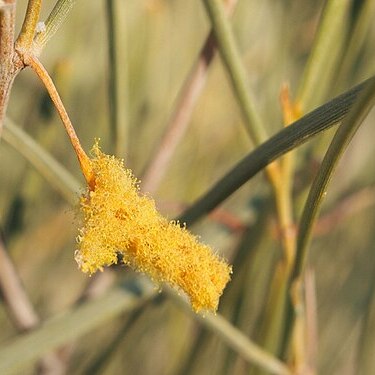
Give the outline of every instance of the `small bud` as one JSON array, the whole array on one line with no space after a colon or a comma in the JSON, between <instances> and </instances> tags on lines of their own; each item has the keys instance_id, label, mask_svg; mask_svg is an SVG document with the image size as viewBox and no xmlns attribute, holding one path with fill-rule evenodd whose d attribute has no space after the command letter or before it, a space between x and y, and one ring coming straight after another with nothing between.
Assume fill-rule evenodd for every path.
<instances>
[{"instance_id":1,"label":"small bud","mask_svg":"<svg viewBox=\"0 0 375 375\"><path fill-rule=\"evenodd\" d=\"M42 33L46 32L46 26L44 22L38 22L36 26L36 33Z\"/></svg>"}]
</instances>

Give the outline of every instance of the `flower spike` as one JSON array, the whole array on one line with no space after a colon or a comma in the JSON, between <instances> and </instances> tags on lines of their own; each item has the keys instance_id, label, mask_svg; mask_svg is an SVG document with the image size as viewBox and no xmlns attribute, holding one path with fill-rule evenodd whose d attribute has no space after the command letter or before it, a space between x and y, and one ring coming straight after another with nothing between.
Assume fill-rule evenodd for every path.
<instances>
[{"instance_id":1,"label":"flower spike","mask_svg":"<svg viewBox=\"0 0 375 375\"><path fill-rule=\"evenodd\" d=\"M155 283L166 282L184 291L189 297L194 310L217 310L219 299L225 286L230 279L231 267L222 259L213 253L211 248L198 242L197 238L177 222L167 220L156 210L154 201L149 197L140 193L138 182L129 169L125 169L123 161L112 156L104 154L96 143L93 149L93 158L91 162L95 180L95 189L88 189L81 199L81 209L83 213L83 226L80 230L75 258L81 270L91 274L112 264L116 264L120 254L123 262L136 270L148 274Z\"/></svg>"}]
</instances>

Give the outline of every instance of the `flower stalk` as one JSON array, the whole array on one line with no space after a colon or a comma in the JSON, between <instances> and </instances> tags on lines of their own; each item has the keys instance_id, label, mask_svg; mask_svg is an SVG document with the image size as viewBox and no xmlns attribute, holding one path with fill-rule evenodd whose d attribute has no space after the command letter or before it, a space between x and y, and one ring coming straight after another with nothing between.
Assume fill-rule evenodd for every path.
<instances>
[{"instance_id":1,"label":"flower stalk","mask_svg":"<svg viewBox=\"0 0 375 375\"><path fill-rule=\"evenodd\" d=\"M67 112L52 80L45 68L35 56L25 54L24 59L25 64L31 67L41 80L48 92L52 101L54 104L58 112L76 154L81 167L82 172L90 188L93 189L95 184L94 177L92 170L91 163L89 158L83 149Z\"/></svg>"}]
</instances>

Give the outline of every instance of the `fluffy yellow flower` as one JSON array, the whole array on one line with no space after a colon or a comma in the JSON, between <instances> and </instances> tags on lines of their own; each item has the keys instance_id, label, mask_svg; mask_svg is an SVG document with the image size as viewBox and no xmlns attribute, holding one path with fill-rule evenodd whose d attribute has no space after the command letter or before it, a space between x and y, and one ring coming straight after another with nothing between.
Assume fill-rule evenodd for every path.
<instances>
[{"instance_id":1,"label":"fluffy yellow flower","mask_svg":"<svg viewBox=\"0 0 375 375\"><path fill-rule=\"evenodd\" d=\"M84 226L80 230L75 258L81 270L90 274L117 262L120 253L124 263L141 272L148 274L156 283L167 282L173 286L183 290L189 297L194 310L198 311L203 309L216 310L221 295L225 286L230 279L231 267L222 259L213 253L209 246L199 243L197 238L176 222L167 220L157 211L153 200L139 192L138 182L130 170L124 168L123 160L102 153L97 143L93 149L93 158L91 162L95 185L85 193L81 199Z\"/></svg>"}]
</instances>

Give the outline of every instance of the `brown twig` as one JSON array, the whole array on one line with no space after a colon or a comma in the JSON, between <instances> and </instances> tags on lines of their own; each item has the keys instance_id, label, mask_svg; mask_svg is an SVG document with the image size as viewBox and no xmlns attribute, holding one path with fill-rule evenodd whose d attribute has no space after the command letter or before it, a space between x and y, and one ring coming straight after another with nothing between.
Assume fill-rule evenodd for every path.
<instances>
[{"instance_id":1,"label":"brown twig","mask_svg":"<svg viewBox=\"0 0 375 375\"><path fill-rule=\"evenodd\" d=\"M177 146L186 132L195 104L205 84L208 70L216 51L216 44L212 31L208 36L204 45L202 48L198 58L187 77L181 89L176 103L175 108L170 117L164 134L143 173L142 179L142 190L152 194L156 191L162 179L165 174L170 161L175 151ZM228 15L230 15L234 9L237 0L228 0L224 3Z\"/></svg>"},{"instance_id":2,"label":"brown twig","mask_svg":"<svg viewBox=\"0 0 375 375\"><path fill-rule=\"evenodd\" d=\"M15 18L15 14L16 4L15 0L2 0L0 3L0 136L1 138L2 129L10 93L11 88L16 74L21 70L22 66L18 61L14 61L16 56L14 53L14 40Z\"/></svg>"}]
</instances>

